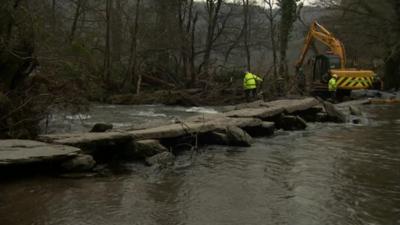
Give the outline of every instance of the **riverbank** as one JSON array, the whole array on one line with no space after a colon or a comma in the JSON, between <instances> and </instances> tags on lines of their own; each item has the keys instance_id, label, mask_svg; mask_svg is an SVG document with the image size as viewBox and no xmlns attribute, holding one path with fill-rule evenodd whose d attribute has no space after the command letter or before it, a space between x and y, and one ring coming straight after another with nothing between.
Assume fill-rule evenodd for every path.
<instances>
[{"instance_id":1,"label":"riverbank","mask_svg":"<svg viewBox=\"0 0 400 225\"><path fill-rule=\"evenodd\" d=\"M236 88L224 86L216 86L206 90L200 89L193 89L171 90L162 90L142 92L140 95L132 94L118 94L109 96L105 98L101 101L108 104L131 105L156 104L188 106L204 106L202 105L215 106L239 104L245 101L243 90L240 88Z\"/></svg>"},{"instance_id":2,"label":"riverbank","mask_svg":"<svg viewBox=\"0 0 400 225\"><path fill-rule=\"evenodd\" d=\"M133 94L115 94L95 100L107 104L130 105L157 104L181 106L216 106L237 105L246 102L244 92L241 86L218 85L202 89L194 88L196 89L164 90L148 91L140 93L139 95ZM375 98L378 99L400 99L400 92L393 91L389 92L374 90L353 90L350 96L344 97L345 101L357 99ZM295 95L288 97L272 95L266 90L259 90L256 99L258 100L271 101L280 99L295 98L301 98L306 96Z\"/></svg>"}]
</instances>

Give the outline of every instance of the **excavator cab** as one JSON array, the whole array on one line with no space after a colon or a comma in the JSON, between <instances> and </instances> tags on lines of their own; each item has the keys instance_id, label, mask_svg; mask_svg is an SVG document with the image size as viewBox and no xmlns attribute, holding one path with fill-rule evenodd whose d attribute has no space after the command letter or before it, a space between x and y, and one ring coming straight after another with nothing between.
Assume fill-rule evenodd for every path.
<instances>
[{"instance_id":1,"label":"excavator cab","mask_svg":"<svg viewBox=\"0 0 400 225\"><path fill-rule=\"evenodd\" d=\"M312 89L311 91L314 95L322 97L329 97L327 90L327 84L331 78L332 74L332 70L341 70L341 64L340 57L336 55L328 53L329 54L324 54L315 56L313 61L312 74ZM348 96L351 92L343 90L338 90L338 97L344 96Z\"/></svg>"},{"instance_id":2,"label":"excavator cab","mask_svg":"<svg viewBox=\"0 0 400 225\"><path fill-rule=\"evenodd\" d=\"M319 83L324 84L328 83L329 80L331 76L330 71L330 70L335 69L340 69L341 65L339 57L333 54L322 54L324 55L319 55L315 56L313 68L313 83Z\"/></svg>"},{"instance_id":3,"label":"excavator cab","mask_svg":"<svg viewBox=\"0 0 400 225\"><path fill-rule=\"evenodd\" d=\"M316 95L328 94L328 88L327 84L332 74L336 74L338 77L337 81L338 91L344 93L344 95L349 95L352 90L363 89L367 89L372 87L375 75L374 71L368 70L361 70L353 68L346 68L346 58L344 46L340 40L336 39L332 33L315 21L311 25L308 33L305 39L303 48L296 64L296 69L301 68L312 43L314 39L328 47L329 52L324 54L319 54L312 58L312 67L308 74L312 75L309 91Z\"/></svg>"}]
</instances>

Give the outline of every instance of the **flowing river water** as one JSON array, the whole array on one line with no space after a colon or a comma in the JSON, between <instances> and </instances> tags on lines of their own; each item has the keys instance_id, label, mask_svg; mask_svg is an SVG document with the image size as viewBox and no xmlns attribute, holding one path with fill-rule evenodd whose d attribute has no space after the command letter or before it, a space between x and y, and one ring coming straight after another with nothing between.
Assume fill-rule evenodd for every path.
<instances>
[{"instance_id":1,"label":"flowing river water","mask_svg":"<svg viewBox=\"0 0 400 225\"><path fill-rule=\"evenodd\" d=\"M389 225L400 224L400 106L370 106L363 109L369 119L366 125L332 124L310 124L306 131L290 132L278 131L274 137L256 139L255 144L249 148L210 146L193 155L189 152L181 154L177 159L177 167L169 171L155 172L139 163L124 163L119 170L106 176L80 179L71 179L42 176L0 183L0 225L109 225L160 224L164 225L187 224L210 225L214 224L239 225L259 225L263 224L280 225L290 224L299 225L359 225ZM101 115L106 116L112 110L122 115L115 115L114 122L123 126L126 121L141 120L170 119L176 116L188 116L195 110L180 108L164 108L153 106L143 107L149 111L153 111L152 115L136 115L129 107L111 106L98 106L92 115L82 119L95 121ZM79 130L83 127L75 126L68 129ZM50 128L55 129L62 126L59 124Z\"/></svg>"}]
</instances>

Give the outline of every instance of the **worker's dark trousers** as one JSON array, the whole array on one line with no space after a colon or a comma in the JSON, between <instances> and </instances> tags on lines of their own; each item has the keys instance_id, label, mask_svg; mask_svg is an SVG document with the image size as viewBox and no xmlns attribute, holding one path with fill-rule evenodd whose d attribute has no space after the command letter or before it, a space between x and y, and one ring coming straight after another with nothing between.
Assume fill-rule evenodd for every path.
<instances>
[{"instance_id":1,"label":"worker's dark trousers","mask_svg":"<svg viewBox=\"0 0 400 225\"><path fill-rule=\"evenodd\" d=\"M252 89L245 89L246 101L248 102L252 99L250 98L255 98L256 96L256 88Z\"/></svg>"},{"instance_id":2,"label":"worker's dark trousers","mask_svg":"<svg viewBox=\"0 0 400 225\"><path fill-rule=\"evenodd\" d=\"M333 102L336 102L336 91L329 91L330 93L330 97Z\"/></svg>"}]
</instances>

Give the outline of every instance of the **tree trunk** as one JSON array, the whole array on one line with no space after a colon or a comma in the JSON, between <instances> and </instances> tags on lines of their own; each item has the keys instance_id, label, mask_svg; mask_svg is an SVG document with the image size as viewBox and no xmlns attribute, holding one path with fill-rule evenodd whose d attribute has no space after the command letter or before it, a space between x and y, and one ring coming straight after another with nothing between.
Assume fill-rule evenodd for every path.
<instances>
[{"instance_id":1,"label":"tree trunk","mask_svg":"<svg viewBox=\"0 0 400 225\"><path fill-rule=\"evenodd\" d=\"M122 9L121 0L114 0L114 4L112 6L112 10L111 25L112 23L111 30L111 34L112 54L111 58L112 62L120 62L121 58L122 46L123 41L122 34L122 29L123 27L121 15L122 15Z\"/></svg>"},{"instance_id":2,"label":"tree trunk","mask_svg":"<svg viewBox=\"0 0 400 225\"><path fill-rule=\"evenodd\" d=\"M197 75L195 69L195 32L198 15L197 11L194 15L193 10L194 0L185 0L187 1L182 1L178 10L179 20L179 29L181 42L180 51L182 64L183 62L182 72L186 82L186 87L195 87L197 80Z\"/></svg>"},{"instance_id":3,"label":"tree trunk","mask_svg":"<svg viewBox=\"0 0 400 225\"><path fill-rule=\"evenodd\" d=\"M142 75L140 72L137 76L138 78L137 77L136 90L136 95L139 95L141 91L142 76Z\"/></svg>"},{"instance_id":4,"label":"tree trunk","mask_svg":"<svg viewBox=\"0 0 400 225\"><path fill-rule=\"evenodd\" d=\"M131 72L132 72L132 78L134 78L138 75L137 72L137 65L138 59L137 48L138 38L139 26L140 10L141 0L137 0L136 4L135 21L134 30L134 34L132 42L132 50L133 60ZM136 79L139 84L139 88L137 88L137 94L139 94L140 90L140 86L141 78L139 75ZM132 81L132 79L130 82L131 85Z\"/></svg>"},{"instance_id":5,"label":"tree trunk","mask_svg":"<svg viewBox=\"0 0 400 225\"><path fill-rule=\"evenodd\" d=\"M135 18L133 27L131 29L131 43L130 56L127 74L124 85L124 90L129 90L132 86L134 77L137 75L137 42L138 38L139 26L140 10L141 0L137 0L136 3ZM139 80L138 78L137 81Z\"/></svg>"},{"instance_id":6,"label":"tree trunk","mask_svg":"<svg viewBox=\"0 0 400 225\"><path fill-rule=\"evenodd\" d=\"M231 52L234 50L241 40L245 32L245 25L244 22L239 33L235 40L228 48L225 54L224 59L224 65L228 62Z\"/></svg>"},{"instance_id":7,"label":"tree trunk","mask_svg":"<svg viewBox=\"0 0 400 225\"><path fill-rule=\"evenodd\" d=\"M273 0L269 0L265 1L268 6L267 13L267 18L269 23L270 39L272 51L273 66L272 64L273 74L274 80L278 79L277 78L277 52L276 33L276 25L275 18L277 14L273 12L275 11L274 9L275 1Z\"/></svg>"},{"instance_id":8,"label":"tree trunk","mask_svg":"<svg viewBox=\"0 0 400 225\"><path fill-rule=\"evenodd\" d=\"M52 0L52 21L51 23L53 32L55 32L56 28L56 0Z\"/></svg>"},{"instance_id":9,"label":"tree trunk","mask_svg":"<svg viewBox=\"0 0 400 225\"><path fill-rule=\"evenodd\" d=\"M189 54L189 45L190 47L189 38L189 33L191 29L192 23L191 24L192 20L193 13L192 15L193 5L193 0L189 0L189 7L188 5L188 1L186 0L185 1L181 1L178 8L178 12L179 30L181 43L180 48L180 54L182 65L182 75L184 78L186 82L186 86L190 87L191 83L192 82L188 82L191 80L190 72L189 59L190 52Z\"/></svg>"},{"instance_id":10,"label":"tree trunk","mask_svg":"<svg viewBox=\"0 0 400 225\"><path fill-rule=\"evenodd\" d=\"M294 23L296 19L296 15L297 5L296 0L281 0L280 4L281 10L280 33L280 53L279 72L280 76L283 76L287 82L289 80L289 76L287 68L287 52L289 37Z\"/></svg>"},{"instance_id":11,"label":"tree trunk","mask_svg":"<svg viewBox=\"0 0 400 225\"><path fill-rule=\"evenodd\" d=\"M270 95L274 95L277 91L278 93L278 87L277 83L278 79L278 64L277 51L278 49L276 37L277 37L277 24L276 17L278 16L278 12L276 12L275 5L275 0L264 0L268 8L266 10L266 15L269 25L270 40L272 52L272 77L271 82L265 82L262 84L267 84L269 85L268 90L271 90L268 92ZM266 88L265 86L264 89Z\"/></svg>"},{"instance_id":12,"label":"tree trunk","mask_svg":"<svg viewBox=\"0 0 400 225\"><path fill-rule=\"evenodd\" d=\"M216 25L217 25L218 17L223 0L207 0L206 3L208 15L208 20L207 18L208 25L204 54L203 61L202 66L203 64L203 71L207 74L209 70L210 58L211 53L215 40L214 38Z\"/></svg>"},{"instance_id":13,"label":"tree trunk","mask_svg":"<svg viewBox=\"0 0 400 225\"><path fill-rule=\"evenodd\" d=\"M195 34L197 21L198 17L198 13L197 12L193 20L192 28L190 32L191 36L190 43L190 55L189 62L190 68L191 82L191 86L194 87L196 86L197 78L196 72L195 69Z\"/></svg>"},{"instance_id":14,"label":"tree trunk","mask_svg":"<svg viewBox=\"0 0 400 225\"><path fill-rule=\"evenodd\" d=\"M74 39L76 30L77 29L77 25L79 18L79 17L81 13L82 1L85 1L83 0L78 0L76 3L76 7L73 21L70 32L69 38L69 42L72 43Z\"/></svg>"},{"instance_id":15,"label":"tree trunk","mask_svg":"<svg viewBox=\"0 0 400 225\"><path fill-rule=\"evenodd\" d=\"M276 34L275 33L276 26L274 23L271 28L271 36L272 50L273 66L273 75L276 80L277 77L277 47L275 37Z\"/></svg>"},{"instance_id":16,"label":"tree trunk","mask_svg":"<svg viewBox=\"0 0 400 225\"><path fill-rule=\"evenodd\" d=\"M35 34L31 22L26 20L26 18L19 18L15 16L21 11L25 12L25 10L20 0L12 1L11 8L0 7L0 14L4 20L0 24L0 49L0 92L7 92L16 89L21 86L29 75L34 69L36 67L37 63L33 56L35 48L34 37ZM27 15L30 12L26 12Z\"/></svg>"},{"instance_id":17,"label":"tree trunk","mask_svg":"<svg viewBox=\"0 0 400 225\"><path fill-rule=\"evenodd\" d=\"M244 45L246 56L246 67L249 72L251 69L251 57L249 43L250 34L251 30L250 25L250 21L249 4L249 0L242 0L243 6L244 25Z\"/></svg>"},{"instance_id":18,"label":"tree trunk","mask_svg":"<svg viewBox=\"0 0 400 225\"><path fill-rule=\"evenodd\" d=\"M110 32L111 26L111 12L112 0L106 0L106 29L105 44L104 63L104 74L103 79L105 82L109 82L111 70L111 30Z\"/></svg>"},{"instance_id":19,"label":"tree trunk","mask_svg":"<svg viewBox=\"0 0 400 225\"><path fill-rule=\"evenodd\" d=\"M4 31L0 31L5 33L4 44L4 45L6 48L9 44L11 37L13 27L15 24L14 16L13 14L18 8L21 2L21 0L15 0L15 1L12 7L12 12L9 12L10 14L6 19L5 21L0 21L5 24L6 24L6 30Z\"/></svg>"},{"instance_id":20,"label":"tree trunk","mask_svg":"<svg viewBox=\"0 0 400 225\"><path fill-rule=\"evenodd\" d=\"M384 88L386 89L390 89L395 88L393 89L399 90L400 86L400 41L397 41L397 42L394 47L390 50L389 55L385 61L384 70ZM394 1L392 2L394 10L397 20L395 24L393 24L394 29L397 33L398 37L400 36L400 1L396 0L392 0Z\"/></svg>"},{"instance_id":21,"label":"tree trunk","mask_svg":"<svg viewBox=\"0 0 400 225\"><path fill-rule=\"evenodd\" d=\"M384 88L387 89L393 89L399 90L400 86L400 41L392 50L390 55L387 58L385 62L384 69Z\"/></svg>"}]
</instances>

